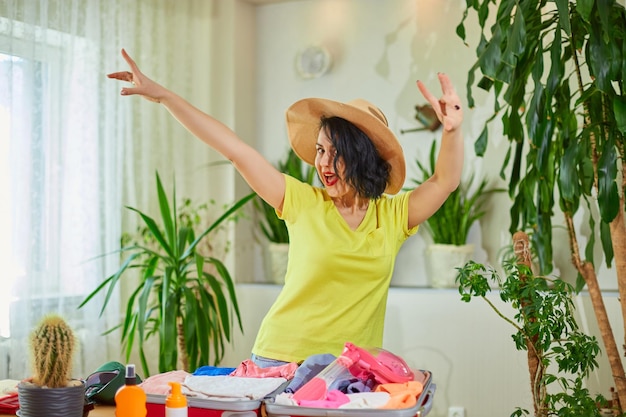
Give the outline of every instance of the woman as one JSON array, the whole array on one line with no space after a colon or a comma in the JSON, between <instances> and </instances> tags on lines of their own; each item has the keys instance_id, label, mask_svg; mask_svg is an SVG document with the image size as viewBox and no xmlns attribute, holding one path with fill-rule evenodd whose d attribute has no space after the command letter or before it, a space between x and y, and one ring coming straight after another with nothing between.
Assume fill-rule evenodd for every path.
<instances>
[{"instance_id":1,"label":"woman","mask_svg":"<svg viewBox=\"0 0 626 417\"><path fill-rule=\"evenodd\" d=\"M230 160L252 189L276 210L285 221L290 235L290 252L284 287L263 321L252 351L252 359L260 367L275 366L291 362L300 362L312 355L323 353L340 354L346 341L365 347L381 347L387 295L397 253L406 239L416 233L418 226L436 211L459 184L463 162L463 137L460 129L463 116L459 98L446 74L438 74L443 94L438 101L419 80L417 87L434 109L444 128L440 150L433 176L415 189L392 196L401 190L405 179L405 163L402 149L381 111L366 100L356 100L346 103L316 98L300 100L288 108L286 115L290 144L298 156L315 167L323 187L312 187L280 172L256 150L244 142L226 126L144 75L130 56L122 49L122 54L131 70L113 73L107 77L132 83L132 87L123 87L120 95L140 95L149 100L163 104L174 117L193 134Z\"/></svg>"}]
</instances>

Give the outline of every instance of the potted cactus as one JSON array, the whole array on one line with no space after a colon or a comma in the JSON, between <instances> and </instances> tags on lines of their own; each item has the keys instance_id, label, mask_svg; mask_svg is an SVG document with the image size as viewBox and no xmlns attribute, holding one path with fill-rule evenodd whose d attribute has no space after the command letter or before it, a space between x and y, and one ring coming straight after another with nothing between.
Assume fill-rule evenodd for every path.
<instances>
[{"instance_id":1,"label":"potted cactus","mask_svg":"<svg viewBox=\"0 0 626 417\"><path fill-rule=\"evenodd\" d=\"M18 383L18 395L20 407L19 417L82 417L86 410L85 403L85 386L83 381L71 378L72 361L76 345L76 341L73 331L63 318L55 314L51 314L43 317L31 334L29 340L33 373L33 377Z\"/></svg>"}]
</instances>

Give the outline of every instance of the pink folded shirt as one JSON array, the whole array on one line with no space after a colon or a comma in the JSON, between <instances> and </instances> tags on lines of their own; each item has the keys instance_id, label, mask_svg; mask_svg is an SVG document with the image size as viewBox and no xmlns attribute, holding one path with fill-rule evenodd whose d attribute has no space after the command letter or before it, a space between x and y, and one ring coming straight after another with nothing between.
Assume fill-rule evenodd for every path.
<instances>
[{"instance_id":1,"label":"pink folded shirt","mask_svg":"<svg viewBox=\"0 0 626 417\"><path fill-rule=\"evenodd\" d=\"M349 397L345 394L338 390L330 390L326 395L325 399L321 400L302 400L298 403L302 407L325 408L337 409L341 406L350 402Z\"/></svg>"},{"instance_id":2,"label":"pink folded shirt","mask_svg":"<svg viewBox=\"0 0 626 417\"><path fill-rule=\"evenodd\" d=\"M178 382L182 384L188 376L192 374L182 370L175 370L151 376L146 379L139 385L147 394L164 395L169 395L171 388L168 384L168 382Z\"/></svg>"},{"instance_id":3,"label":"pink folded shirt","mask_svg":"<svg viewBox=\"0 0 626 417\"><path fill-rule=\"evenodd\" d=\"M281 377L289 380L293 379L295 373L298 367L298 364L294 362L283 365L271 367L263 368L258 367L252 360L246 359L240 363L240 364L229 376L248 377Z\"/></svg>"}]
</instances>

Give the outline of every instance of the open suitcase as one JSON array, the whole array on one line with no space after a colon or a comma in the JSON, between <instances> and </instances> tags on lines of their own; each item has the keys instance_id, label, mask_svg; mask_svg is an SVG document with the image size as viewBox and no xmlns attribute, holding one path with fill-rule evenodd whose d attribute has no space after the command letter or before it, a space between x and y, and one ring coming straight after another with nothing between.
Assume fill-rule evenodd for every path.
<instances>
[{"instance_id":1,"label":"open suitcase","mask_svg":"<svg viewBox=\"0 0 626 417\"><path fill-rule=\"evenodd\" d=\"M264 400L262 407L262 415L269 417L378 417L422 417L426 416L432 407L432 403L436 389L436 385L432 381L432 374L428 371L415 371L416 375L415 380L420 380L424 387L414 407L401 409L334 409L306 407L291 405L275 404L272 397L269 397Z\"/></svg>"},{"instance_id":2,"label":"open suitcase","mask_svg":"<svg viewBox=\"0 0 626 417\"><path fill-rule=\"evenodd\" d=\"M293 388L288 380L284 382L265 380L260 393L257 387L254 395L244 396L239 392L241 381L229 380L212 380L206 385L207 381L200 377L191 384L198 392L207 393L206 387L215 396L222 396L225 387L230 388L230 382L234 382L239 399L216 399L188 397L188 417L358 417L362 416L379 417L423 417L430 411L436 387L432 382L432 375L430 371L411 369L402 358L381 348L363 348L347 342L341 355L333 359L329 364L323 363L324 368L299 386ZM392 404L403 408L367 408L375 405L358 404L356 408L321 408L329 405L324 402L327 395L336 390L340 383L351 382L356 379L358 383L370 381L376 384L389 384L394 391L399 384L402 389L411 385L407 392L401 392L401 400ZM148 394L147 405L148 413L147 417L165 417L165 396ZM287 394L288 400L284 402L283 393L287 393L287 387L294 390ZM309 368L305 361L300 368L308 372ZM184 382L190 385L189 376ZM314 362L319 358L312 357ZM323 400L321 404L316 400Z\"/></svg>"},{"instance_id":3,"label":"open suitcase","mask_svg":"<svg viewBox=\"0 0 626 417\"><path fill-rule=\"evenodd\" d=\"M424 387L414 407L401 409L329 409L295 406L290 406L274 403L275 395L270 395L263 400L249 400L223 401L188 397L188 417L362 417L425 417L432 407L436 386L432 381L432 374L428 371L416 371L416 380L420 380ZM165 417L165 395L147 394L147 417Z\"/></svg>"}]
</instances>

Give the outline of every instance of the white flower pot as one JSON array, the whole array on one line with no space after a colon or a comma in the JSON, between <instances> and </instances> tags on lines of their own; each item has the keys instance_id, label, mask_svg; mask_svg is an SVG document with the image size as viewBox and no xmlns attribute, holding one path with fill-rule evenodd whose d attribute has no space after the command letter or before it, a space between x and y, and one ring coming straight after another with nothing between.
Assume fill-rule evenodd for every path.
<instances>
[{"instance_id":1,"label":"white flower pot","mask_svg":"<svg viewBox=\"0 0 626 417\"><path fill-rule=\"evenodd\" d=\"M430 286L436 288L456 288L456 278L459 272L456 268L464 266L467 261L471 259L474 253L474 244L467 244L462 246L442 244L430 244L426 250L426 269Z\"/></svg>"}]
</instances>

